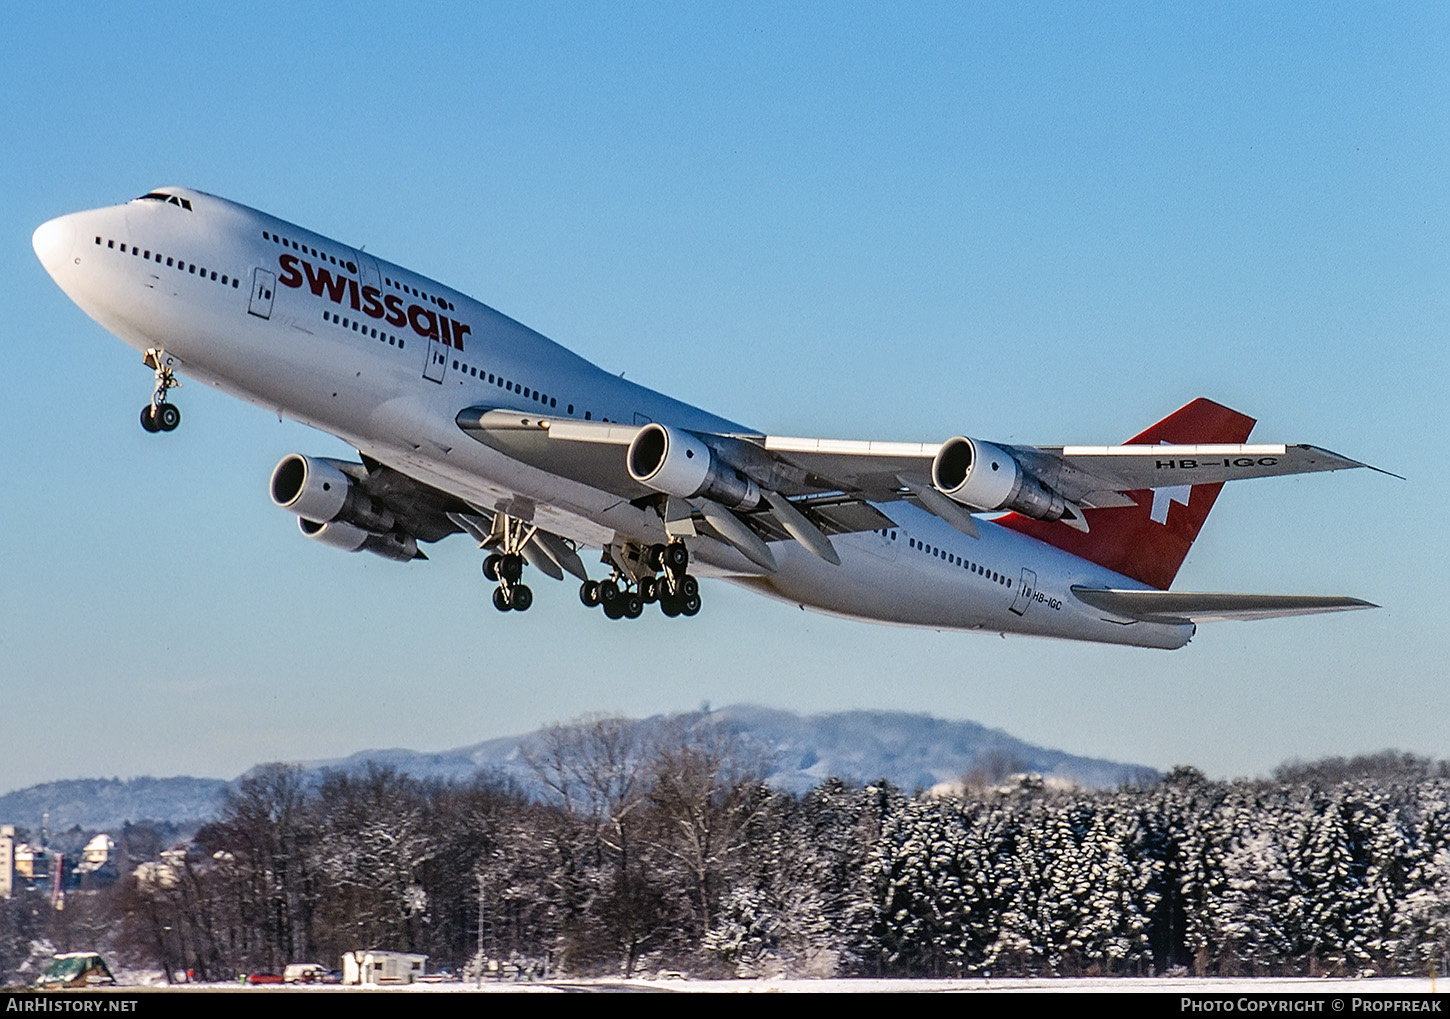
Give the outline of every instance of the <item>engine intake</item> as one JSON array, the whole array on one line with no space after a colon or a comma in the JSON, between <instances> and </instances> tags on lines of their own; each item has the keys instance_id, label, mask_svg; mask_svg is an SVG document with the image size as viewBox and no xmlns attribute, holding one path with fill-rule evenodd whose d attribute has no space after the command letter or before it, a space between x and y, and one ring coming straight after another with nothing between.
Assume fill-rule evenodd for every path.
<instances>
[{"instance_id":1,"label":"engine intake","mask_svg":"<svg viewBox=\"0 0 1450 1019\"><path fill-rule=\"evenodd\" d=\"M732 509L752 509L761 502L761 493L755 482L742 476L733 468L722 462L706 444L693 434L658 423L652 423L641 429L629 446L627 456L628 471L635 481L657 491L684 499L704 497Z\"/></svg>"},{"instance_id":2,"label":"engine intake","mask_svg":"<svg viewBox=\"0 0 1450 1019\"><path fill-rule=\"evenodd\" d=\"M952 500L976 510L1013 510L1037 519L1057 520L1067 516L1076 518L1076 512L1060 495L1044 486L1033 476L1024 472L1014 457L993 444L959 436L944 442L933 461L931 471L933 485Z\"/></svg>"},{"instance_id":3,"label":"engine intake","mask_svg":"<svg viewBox=\"0 0 1450 1019\"><path fill-rule=\"evenodd\" d=\"M388 532L396 524L393 514L358 489L350 478L339 468L346 463L323 458L314 458L299 454L290 454L278 463L271 476L270 489L272 499L276 505L306 520L322 523L343 521L372 532Z\"/></svg>"}]
</instances>

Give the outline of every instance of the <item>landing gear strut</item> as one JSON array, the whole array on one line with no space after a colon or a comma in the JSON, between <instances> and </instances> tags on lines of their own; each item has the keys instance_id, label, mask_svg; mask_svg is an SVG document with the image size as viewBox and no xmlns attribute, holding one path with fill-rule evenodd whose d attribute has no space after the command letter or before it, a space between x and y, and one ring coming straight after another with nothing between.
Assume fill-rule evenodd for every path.
<instances>
[{"instance_id":1,"label":"landing gear strut","mask_svg":"<svg viewBox=\"0 0 1450 1019\"><path fill-rule=\"evenodd\" d=\"M181 411L167 400L167 394L170 389L180 387L181 383L167 362L164 350L152 348L145 353L144 363L155 371L155 386L150 403L142 408L140 416L141 425L148 432L172 432L180 425Z\"/></svg>"},{"instance_id":2,"label":"landing gear strut","mask_svg":"<svg viewBox=\"0 0 1450 1019\"><path fill-rule=\"evenodd\" d=\"M533 536L536 528L526 523L500 513L495 521L495 533L498 537L497 545L504 551L490 554L485 558L482 569L487 579L499 583L492 596L494 607L499 611L526 611L532 604L533 597L531 589L521 581L525 559L520 552Z\"/></svg>"},{"instance_id":3,"label":"landing gear strut","mask_svg":"<svg viewBox=\"0 0 1450 1019\"><path fill-rule=\"evenodd\" d=\"M587 607L600 607L609 619L638 618L646 605L658 602L665 616L696 615L701 606L697 579L687 573L689 554L683 542L676 541L667 545L657 544L641 550L637 545L625 550L613 545L606 552L606 561L614 561L615 568L610 578L603 581L585 581L580 588L580 601Z\"/></svg>"}]
</instances>

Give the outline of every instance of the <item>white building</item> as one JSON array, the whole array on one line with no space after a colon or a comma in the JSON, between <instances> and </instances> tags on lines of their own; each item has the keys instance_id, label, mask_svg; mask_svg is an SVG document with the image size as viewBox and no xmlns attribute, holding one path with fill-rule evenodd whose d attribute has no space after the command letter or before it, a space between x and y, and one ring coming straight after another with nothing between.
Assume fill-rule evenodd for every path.
<instances>
[{"instance_id":1,"label":"white building","mask_svg":"<svg viewBox=\"0 0 1450 1019\"><path fill-rule=\"evenodd\" d=\"M0 898L8 899L12 896L14 885L14 847L15 827L10 825L2 825L0 829Z\"/></svg>"},{"instance_id":2,"label":"white building","mask_svg":"<svg viewBox=\"0 0 1450 1019\"><path fill-rule=\"evenodd\" d=\"M84 847L80 864L76 868L78 873L92 873L102 869L112 860L115 849L115 842L107 835L103 833L95 836Z\"/></svg>"},{"instance_id":3,"label":"white building","mask_svg":"<svg viewBox=\"0 0 1450 1019\"><path fill-rule=\"evenodd\" d=\"M376 985L411 984L424 975L428 955L372 950L348 952L343 955L343 983L348 984Z\"/></svg>"}]
</instances>

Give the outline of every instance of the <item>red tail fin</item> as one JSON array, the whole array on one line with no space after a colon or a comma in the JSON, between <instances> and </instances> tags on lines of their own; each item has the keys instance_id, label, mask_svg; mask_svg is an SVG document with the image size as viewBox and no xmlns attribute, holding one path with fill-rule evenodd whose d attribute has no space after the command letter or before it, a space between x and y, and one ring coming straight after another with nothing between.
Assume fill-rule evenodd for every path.
<instances>
[{"instance_id":1,"label":"red tail fin","mask_svg":"<svg viewBox=\"0 0 1450 1019\"><path fill-rule=\"evenodd\" d=\"M997 523L1162 590L1169 588L1215 501L1222 483L1127 492L1137 505L1131 507L1084 510L1089 533L1084 533L1060 522L1042 521L1011 513ZM1244 443L1256 420L1201 397L1129 440L1128 444L1170 444Z\"/></svg>"}]
</instances>

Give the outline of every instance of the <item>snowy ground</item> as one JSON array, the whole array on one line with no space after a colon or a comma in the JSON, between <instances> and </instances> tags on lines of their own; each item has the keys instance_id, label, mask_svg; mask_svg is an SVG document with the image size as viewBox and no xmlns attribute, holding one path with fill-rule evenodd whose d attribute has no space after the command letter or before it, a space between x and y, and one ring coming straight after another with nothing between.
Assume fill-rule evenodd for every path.
<instances>
[{"instance_id":1,"label":"snowy ground","mask_svg":"<svg viewBox=\"0 0 1450 1019\"><path fill-rule=\"evenodd\" d=\"M535 993L590 992L783 993L932 993L1013 992L1038 993L1147 993L1204 995L1341 995L1347 998L1381 995L1427 994L1450 990L1450 981L1408 977L1365 979L1263 978L1226 979L1202 978L1103 978L928 980L841 979L837 980L574 980L486 983L482 987L458 983L421 983L404 987L378 988L331 986L259 986L245 989L257 993L429 993L488 992ZM239 989L236 983L145 988L149 990L201 991Z\"/></svg>"}]
</instances>

